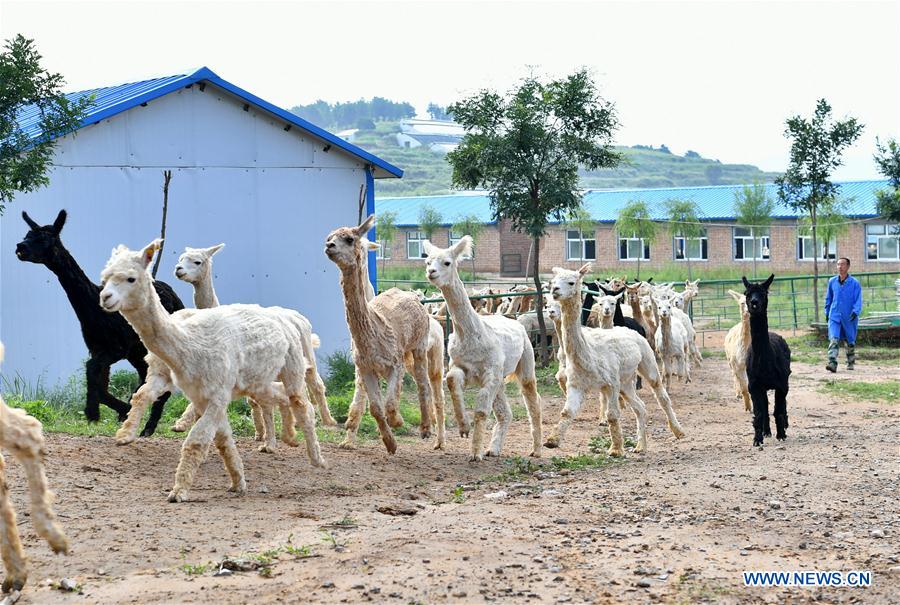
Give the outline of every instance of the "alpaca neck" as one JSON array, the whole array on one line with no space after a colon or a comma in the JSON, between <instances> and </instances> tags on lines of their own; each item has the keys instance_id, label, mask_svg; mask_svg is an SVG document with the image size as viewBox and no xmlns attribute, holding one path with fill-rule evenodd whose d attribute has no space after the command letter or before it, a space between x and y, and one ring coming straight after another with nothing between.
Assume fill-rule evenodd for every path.
<instances>
[{"instance_id":1,"label":"alpaca neck","mask_svg":"<svg viewBox=\"0 0 900 605\"><path fill-rule=\"evenodd\" d=\"M365 285L367 273L361 269L361 265L355 266L341 266L341 283L345 304L345 314L354 347L358 349L362 345L376 342L376 338L368 304Z\"/></svg>"},{"instance_id":2,"label":"alpaca neck","mask_svg":"<svg viewBox=\"0 0 900 605\"><path fill-rule=\"evenodd\" d=\"M586 359L585 351L587 347L580 322L581 308L580 296L566 299L560 301L561 309L561 316L560 327L561 339L567 359Z\"/></svg>"},{"instance_id":3,"label":"alpaca neck","mask_svg":"<svg viewBox=\"0 0 900 605\"><path fill-rule=\"evenodd\" d=\"M219 302L216 295L211 275L208 275L199 281L193 283L194 291L193 299L195 308L202 309L214 308L219 306Z\"/></svg>"},{"instance_id":4,"label":"alpaca neck","mask_svg":"<svg viewBox=\"0 0 900 605\"><path fill-rule=\"evenodd\" d=\"M670 344L671 342L671 315L667 315L659 317L660 324L660 328L662 332L662 347L663 351L667 351L671 350Z\"/></svg>"},{"instance_id":5,"label":"alpaca neck","mask_svg":"<svg viewBox=\"0 0 900 605\"><path fill-rule=\"evenodd\" d=\"M99 307L99 298L100 288L90 280L66 248L60 246L53 260L45 264L56 276L80 322L85 325L106 312Z\"/></svg>"},{"instance_id":6,"label":"alpaca neck","mask_svg":"<svg viewBox=\"0 0 900 605\"><path fill-rule=\"evenodd\" d=\"M757 315L750 315L749 324L752 351L752 355L755 360L761 359L768 351L770 347L768 324L767 315L765 313Z\"/></svg>"},{"instance_id":7,"label":"alpaca neck","mask_svg":"<svg viewBox=\"0 0 900 605\"><path fill-rule=\"evenodd\" d=\"M751 335L750 334L750 323L748 315L744 314L741 321L741 337L744 343L749 343Z\"/></svg>"},{"instance_id":8,"label":"alpaca neck","mask_svg":"<svg viewBox=\"0 0 900 605\"><path fill-rule=\"evenodd\" d=\"M478 333L483 329L481 321L472 306L467 295L465 288L456 271L454 269L449 284L439 287L447 303L447 308L453 323L453 328L458 338L464 338L472 334Z\"/></svg>"},{"instance_id":9,"label":"alpaca neck","mask_svg":"<svg viewBox=\"0 0 900 605\"><path fill-rule=\"evenodd\" d=\"M609 315L601 315L600 327L606 329L611 329L614 325L614 320L613 316Z\"/></svg>"},{"instance_id":10,"label":"alpaca neck","mask_svg":"<svg viewBox=\"0 0 900 605\"><path fill-rule=\"evenodd\" d=\"M144 306L138 308L120 312L137 333L147 350L158 357L171 368L179 368L190 352L182 344L184 340L182 331L163 306L154 287L149 283Z\"/></svg>"},{"instance_id":11,"label":"alpaca neck","mask_svg":"<svg viewBox=\"0 0 900 605\"><path fill-rule=\"evenodd\" d=\"M632 310L632 318L642 324L646 323L645 322L643 314L639 300L633 300L629 299L629 303Z\"/></svg>"}]
</instances>

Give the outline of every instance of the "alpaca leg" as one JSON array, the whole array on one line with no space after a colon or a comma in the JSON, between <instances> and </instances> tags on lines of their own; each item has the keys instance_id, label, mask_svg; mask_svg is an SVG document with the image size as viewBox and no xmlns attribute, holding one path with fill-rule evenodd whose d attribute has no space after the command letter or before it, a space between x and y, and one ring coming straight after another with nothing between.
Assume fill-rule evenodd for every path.
<instances>
[{"instance_id":1,"label":"alpaca leg","mask_svg":"<svg viewBox=\"0 0 900 605\"><path fill-rule=\"evenodd\" d=\"M442 350L436 348L428 353L428 372L434 406L437 434L434 449L443 449L446 437L445 422L445 401L443 389L443 357Z\"/></svg>"},{"instance_id":2,"label":"alpaca leg","mask_svg":"<svg viewBox=\"0 0 900 605\"><path fill-rule=\"evenodd\" d=\"M499 457L503 443L512 419L512 411L503 387L498 392L496 397L492 405L496 421L492 431L492 435L488 450L485 454L487 456Z\"/></svg>"},{"instance_id":3,"label":"alpaca leg","mask_svg":"<svg viewBox=\"0 0 900 605\"><path fill-rule=\"evenodd\" d=\"M264 441L266 433L266 419L261 408L250 401L251 411L251 415L254 425L254 441Z\"/></svg>"},{"instance_id":4,"label":"alpaca leg","mask_svg":"<svg viewBox=\"0 0 900 605\"><path fill-rule=\"evenodd\" d=\"M230 425L227 420L227 415L222 415L222 422L215 432L214 443L223 461L225 467L231 479L231 485L227 491L243 495L246 491L246 482L242 462L234 441L232 431Z\"/></svg>"},{"instance_id":5,"label":"alpaca leg","mask_svg":"<svg viewBox=\"0 0 900 605\"><path fill-rule=\"evenodd\" d=\"M199 413L197 413L193 404L189 402L189 404L179 418L170 429L174 432L187 432L190 428L199 417Z\"/></svg>"},{"instance_id":6,"label":"alpaca leg","mask_svg":"<svg viewBox=\"0 0 900 605\"><path fill-rule=\"evenodd\" d=\"M659 406L666 415L669 429L676 438L683 438L685 434L680 424L674 411L672 402L667 390L663 385L661 378L657 370L647 364L647 366L641 368L642 372L650 387Z\"/></svg>"},{"instance_id":7,"label":"alpaca leg","mask_svg":"<svg viewBox=\"0 0 900 605\"><path fill-rule=\"evenodd\" d=\"M629 380L623 383L622 394L632 411L635 417L637 428L636 444L634 448L634 453L640 453L646 451L647 447L646 426L646 407L644 403L637 394L634 385L634 381Z\"/></svg>"},{"instance_id":8,"label":"alpaca leg","mask_svg":"<svg viewBox=\"0 0 900 605\"><path fill-rule=\"evenodd\" d=\"M605 397L601 391L599 399L600 406L599 417L599 426L607 426L607 420L606 420L608 405Z\"/></svg>"},{"instance_id":9,"label":"alpaca leg","mask_svg":"<svg viewBox=\"0 0 900 605\"><path fill-rule=\"evenodd\" d=\"M15 447L13 453L22 466L28 483L31 509L31 519L36 531L50 546L55 553L66 553L69 547L68 540L58 522L52 507L53 495L48 486L43 461L43 437L38 429L31 436L36 439L29 443L27 447Z\"/></svg>"},{"instance_id":10,"label":"alpaca leg","mask_svg":"<svg viewBox=\"0 0 900 605\"><path fill-rule=\"evenodd\" d=\"M787 395L787 391L776 390L775 395L774 412L777 432L775 437L779 440L783 440L786 439L786 430L788 427L788 418L786 409L787 405L786 397Z\"/></svg>"},{"instance_id":11,"label":"alpaca leg","mask_svg":"<svg viewBox=\"0 0 900 605\"><path fill-rule=\"evenodd\" d=\"M567 385L566 382L567 380L564 368L560 368L557 372L555 376L561 391L562 391L563 395L566 395L566 389Z\"/></svg>"},{"instance_id":12,"label":"alpaca leg","mask_svg":"<svg viewBox=\"0 0 900 605\"><path fill-rule=\"evenodd\" d=\"M345 449L351 449L355 447L355 439L358 428L365 410L367 401L366 396L366 390L358 370L355 375L354 392L352 401L348 411L348 416L345 424L346 432L344 440L338 446Z\"/></svg>"},{"instance_id":13,"label":"alpaca leg","mask_svg":"<svg viewBox=\"0 0 900 605\"><path fill-rule=\"evenodd\" d=\"M299 443L296 438L296 434L295 427L298 425L302 427L302 421L294 412L294 406L290 399L288 399L282 388L278 388L278 405L282 420L281 441L290 447L297 447ZM301 399L301 403L307 405L311 405L305 394Z\"/></svg>"},{"instance_id":14,"label":"alpaca leg","mask_svg":"<svg viewBox=\"0 0 900 605\"><path fill-rule=\"evenodd\" d=\"M484 432L487 416L499 392L503 387L502 377L487 375L484 380L484 382L476 397L476 402L472 432L472 440L470 461L474 462L478 462L482 461L484 456L483 451Z\"/></svg>"},{"instance_id":15,"label":"alpaca leg","mask_svg":"<svg viewBox=\"0 0 900 605\"><path fill-rule=\"evenodd\" d=\"M21 590L25 585L27 578L27 560L23 551L17 527L16 514L11 502L6 481L5 462L0 454L0 523L2 527L0 534L0 550L6 574L2 584L2 590L5 594L11 590Z\"/></svg>"},{"instance_id":16,"label":"alpaca leg","mask_svg":"<svg viewBox=\"0 0 900 605\"><path fill-rule=\"evenodd\" d=\"M193 482L195 473L205 458L210 445L223 424L227 425L227 417L228 393L222 393L211 400L207 406L206 401L195 401L195 406L201 415L196 424L190 430L182 446L181 456L175 475L175 484L168 496L169 502L182 502L188 500L188 491Z\"/></svg>"},{"instance_id":17,"label":"alpaca leg","mask_svg":"<svg viewBox=\"0 0 900 605\"><path fill-rule=\"evenodd\" d=\"M611 444L607 454L612 457L620 457L624 456L624 442L620 422L619 395L620 391L619 388L613 385L606 385L602 390L607 402L607 411L606 416L609 428Z\"/></svg>"},{"instance_id":18,"label":"alpaca leg","mask_svg":"<svg viewBox=\"0 0 900 605\"><path fill-rule=\"evenodd\" d=\"M262 445L258 446L258 451L264 453L274 453L276 449L276 443L274 417L275 406L280 404L273 395L272 398L248 398L248 402L251 408L255 424L258 419L262 422L263 429L259 440L263 441ZM288 421L292 420L289 416Z\"/></svg>"},{"instance_id":19,"label":"alpaca leg","mask_svg":"<svg viewBox=\"0 0 900 605\"><path fill-rule=\"evenodd\" d=\"M425 439L431 437L431 428L433 424L432 395L428 372L428 365L427 350L413 352L414 360L414 376L417 387L417 391L420 408L420 438Z\"/></svg>"},{"instance_id":20,"label":"alpaca leg","mask_svg":"<svg viewBox=\"0 0 900 605\"><path fill-rule=\"evenodd\" d=\"M751 396L753 407L754 446L762 446L764 439L766 418L768 415L768 403L765 391L757 390L751 391Z\"/></svg>"},{"instance_id":21,"label":"alpaca leg","mask_svg":"<svg viewBox=\"0 0 900 605\"><path fill-rule=\"evenodd\" d=\"M306 368L306 386L312 399L319 411L322 426L331 427L336 427L338 423L332 416L328 407L325 384L318 372L313 359L313 363Z\"/></svg>"},{"instance_id":22,"label":"alpaca leg","mask_svg":"<svg viewBox=\"0 0 900 605\"><path fill-rule=\"evenodd\" d=\"M465 412L464 395L464 389L466 382L465 372L460 367L452 367L448 372L446 376L446 382L450 393L454 414L458 428L461 437L468 437L470 433L470 423Z\"/></svg>"},{"instance_id":23,"label":"alpaca leg","mask_svg":"<svg viewBox=\"0 0 900 605\"><path fill-rule=\"evenodd\" d=\"M739 384L739 393L744 402L745 411L749 412L752 411L752 406L746 373L746 370L740 370L741 374L740 375L741 377L738 382Z\"/></svg>"},{"instance_id":24,"label":"alpaca leg","mask_svg":"<svg viewBox=\"0 0 900 605\"><path fill-rule=\"evenodd\" d=\"M396 451L396 442L391 429L386 419L381 394L379 380L376 374L367 372L362 374L362 378L365 385L366 394L370 404L370 411L376 422L384 444L389 454L394 454Z\"/></svg>"},{"instance_id":25,"label":"alpaca leg","mask_svg":"<svg viewBox=\"0 0 900 605\"><path fill-rule=\"evenodd\" d=\"M100 381L101 389L100 394L101 402L117 413L120 423L125 420L130 409L129 405L113 396L109 391L110 369L111 363L106 363L101 365L101 383Z\"/></svg>"},{"instance_id":26,"label":"alpaca leg","mask_svg":"<svg viewBox=\"0 0 900 605\"><path fill-rule=\"evenodd\" d=\"M140 435L142 437L148 437L154 434L162 415L166 403L170 397L173 389L170 389L165 392L152 404L150 414L146 423Z\"/></svg>"},{"instance_id":27,"label":"alpaca leg","mask_svg":"<svg viewBox=\"0 0 900 605\"><path fill-rule=\"evenodd\" d=\"M542 453L542 413L541 400L536 387L534 353L532 347L526 347L516 372L529 420L530 431L532 438L532 448L528 456L535 457L540 457Z\"/></svg>"},{"instance_id":28,"label":"alpaca leg","mask_svg":"<svg viewBox=\"0 0 900 605\"><path fill-rule=\"evenodd\" d=\"M94 358L89 358L85 365L87 398L86 405L84 412L88 422L98 422L100 419L99 405L101 400L102 365L100 361Z\"/></svg>"},{"instance_id":29,"label":"alpaca leg","mask_svg":"<svg viewBox=\"0 0 900 605\"><path fill-rule=\"evenodd\" d=\"M560 448L566 432L571 424L577 416L583 403L584 398L584 394L582 390L573 387L569 387L566 394L566 402L559 421L557 425L552 430L550 435L545 441L544 446L550 448Z\"/></svg>"},{"instance_id":30,"label":"alpaca leg","mask_svg":"<svg viewBox=\"0 0 900 605\"><path fill-rule=\"evenodd\" d=\"M402 392L403 380L405 376L405 368L401 365L399 368L395 368L388 377L384 402L386 417L389 425L393 428L398 428L404 426L404 420L399 411L399 406L402 396Z\"/></svg>"},{"instance_id":31,"label":"alpaca leg","mask_svg":"<svg viewBox=\"0 0 900 605\"><path fill-rule=\"evenodd\" d=\"M290 402L295 414L295 418L300 420L301 426L301 431L303 432L309 458L312 465L321 468L326 468L326 464L322 456L317 434L315 428L315 409L309 401L304 401L299 397L291 397Z\"/></svg>"},{"instance_id":32,"label":"alpaca leg","mask_svg":"<svg viewBox=\"0 0 900 605\"><path fill-rule=\"evenodd\" d=\"M171 381L171 374L167 370L163 372L152 372L147 376L145 381L133 395L131 401L131 408L127 418L115 435L117 445L125 445L133 442L136 437L138 427L144 413L150 402L158 399L161 395L174 388Z\"/></svg>"},{"instance_id":33,"label":"alpaca leg","mask_svg":"<svg viewBox=\"0 0 900 605\"><path fill-rule=\"evenodd\" d=\"M154 434L166 403L173 389L171 386L158 393L151 399L155 401L152 406L150 415L141 433L141 437L148 437ZM151 371L144 357L142 346L140 350L131 354L126 358L136 370L138 374L139 382L139 387L147 382L148 373L155 371L161 373L170 374L168 368L159 367ZM133 418L132 413L130 410L128 418ZM133 402L135 391L132 395L132 400L131 404L133 407ZM137 416L138 421L142 417L143 411L140 416Z\"/></svg>"}]
</instances>

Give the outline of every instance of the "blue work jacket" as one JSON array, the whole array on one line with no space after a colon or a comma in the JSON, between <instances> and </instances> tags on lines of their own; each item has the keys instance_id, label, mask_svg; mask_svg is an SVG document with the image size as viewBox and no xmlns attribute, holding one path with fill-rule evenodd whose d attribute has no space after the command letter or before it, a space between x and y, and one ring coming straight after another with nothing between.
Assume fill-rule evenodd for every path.
<instances>
[{"instance_id":1,"label":"blue work jacket","mask_svg":"<svg viewBox=\"0 0 900 605\"><path fill-rule=\"evenodd\" d=\"M862 292L860 283L853 276L849 275L842 285L838 276L834 276L829 280L825 301L825 312L829 325L829 338L845 339L849 344L855 344L857 333L858 318L862 309Z\"/></svg>"}]
</instances>

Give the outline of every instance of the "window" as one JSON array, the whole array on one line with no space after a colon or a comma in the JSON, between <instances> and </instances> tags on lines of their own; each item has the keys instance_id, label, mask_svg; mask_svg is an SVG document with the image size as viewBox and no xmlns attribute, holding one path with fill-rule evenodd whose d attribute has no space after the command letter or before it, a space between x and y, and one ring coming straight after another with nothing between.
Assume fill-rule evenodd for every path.
<instances>
[{"instance_id":1,"label":"window","mask_svg":"<svg viewBox=\"0 0 900 605\"><path fill-rule=\"evenodd\" d=\"M812 261L815 254L811 235L801 235L798 235L798 260ZM836 259L836 240L833 236L827 243L823 242L819 235L817 243L819 248L819 253L818 258L824 260L832 260Z\"/></svg>"},{"instance_id":2,"label":"window","mask_svg":"<svg viewBox=\"0 0 900 605\"><path fill-rule=\"evenodd\" d=\"M566 256L567 260L596 260L596 245L595 234L590 232L580 232L577 230L566 230Z\"/></svg>"},{"instance_id":3,"label":"window","mask_svg":"<svg viewBox=\"0 0 900 605\"><path fill-rule=\"evenodd\" d=\"M687 260L708 260L708 237L706 229L703 229L699 237L693 238L686 238L682 236L674 236L674 257L676 261Z\"/></svg>"},{"instance_id":4,"label":"window","mask_svg":"<svg viewBox=\"0 0 900 605\"><path fill-rule=\"evenodd\" d=\"M619 260L650 260L650 248L648 243L632 234L632 237L619 237Z\"/></svg>"},{"instance_id":5,"label":"window","mask_svg":"<svg viewBox=\"0 0 900 605\"><path fill-rule=\"evenodd\" d=\"M769 229L756 229L756 234L755 241L751 234L751 229L746 227L733 227L734 239L734 260L770 260L770 244Z\"/></svg>"},{"instance_id":6,"label":"window","mask_svg":"<svg viewBox=\"0 0 900 605\"><path fill-rule=\"evenodd\" d=\"M407 232L407 259L419 259L427 257L426 256L421 242L428 238L426 238L423 232L417 231Z\"/></svg>"},{"instance_id":7,"label":"window","mask_svg":"<svg viewBox=\"0 0 900 605\"><path fill-rule=\"evenodd\" d=\"M377 240L379 247L376 251L376 258L380 260L382 259L389 260L391 259L391 246L392 242L387 243L382 240Z\"/></svg>"},{"instance_id":8,"label":"window","mask_svg":"<svg viewBox=\"0 0 900 605\"><path fill-rule=\"evenodd\" d=\"M462 238L464 234L460 233L456 233L450 229L449 234L449 246L452 247L458 243ZM466 255L459 258L462 260L466 260L474 258L475 254L475 247L473 242L471 255Z\"/></svg>"},{"instance_id":9,"label":"window","mask_svg":"<svg viewBox=\"0 0 900 605\"><path fill-rule=\"evenodd\" d=\"M900 235L898 235L898 225L882 224L866 224L866 256L867 260L884 260L893 261L900 260Z\"/></svg>"}]
</instances>

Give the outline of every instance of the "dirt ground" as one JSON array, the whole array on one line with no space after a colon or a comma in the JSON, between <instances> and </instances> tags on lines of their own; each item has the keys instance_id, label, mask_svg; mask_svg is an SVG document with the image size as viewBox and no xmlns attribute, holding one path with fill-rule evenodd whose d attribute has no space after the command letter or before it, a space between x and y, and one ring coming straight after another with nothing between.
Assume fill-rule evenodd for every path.
<instances>
[{"instance_id":1,"label":"dirt ground","mask_svg":"<svg viewBox=\"0 0 900 605\"><path fill-rule=\"evenodd\" d=\"M428 442L404 438L395 457L387 456L380 442L365 442L354 452L323 444L328 470L313 470L302 449L279 448L275 454L260 454L251 439L239 442L250 490L243 498L226 493L227 476L214 453L200 470L190 503L168 504L165 496L172 483L180 441L145 438L128 447L116 447L111 439L48 435L48 476L58 497L57 510L74 548L68 557L55 556L37 538L26 515L24 481L18 464L9 456L9 478L32 573L19 603L394 603L713 602L717 603L900 602L900 518L898 514L898 408L897 403L840 401L816 391L824 370L795 362L790 396L788 441L753 449L750 417L734 397L726 362L709 358L690 385L673 386L672 395L687 438L676 443L667 432L661 410L650 402L650 452L592 470L525 475L502 482L477 480L510 468L502 461L466 462L468 441L452 435L447 452L434 452ZM741 575L743 570L871 570L874 580L869 588L744 588ZM283 553L271 563L269 578L253 570L214 578L218 566L186 568L283 547L309 545L306 559ZM589 438L604 434L594 404L583 411L560 451L545 451L545 456L587 453ZM837 379L873 381L900 377L897 366L860 364L856 373L840 372ZM511 456L528 452L527 420L514 421L504 453ZM562 399L545 397L544 434L558 418ZM51 586L66 577L76 581L81 591L65 593ZM410 509L412 516L388 516L375 509L384 505ZM506 498L485 497L502 490ZM634 433L630 415L625 430Z\"/></svg>"}]
</instances>

